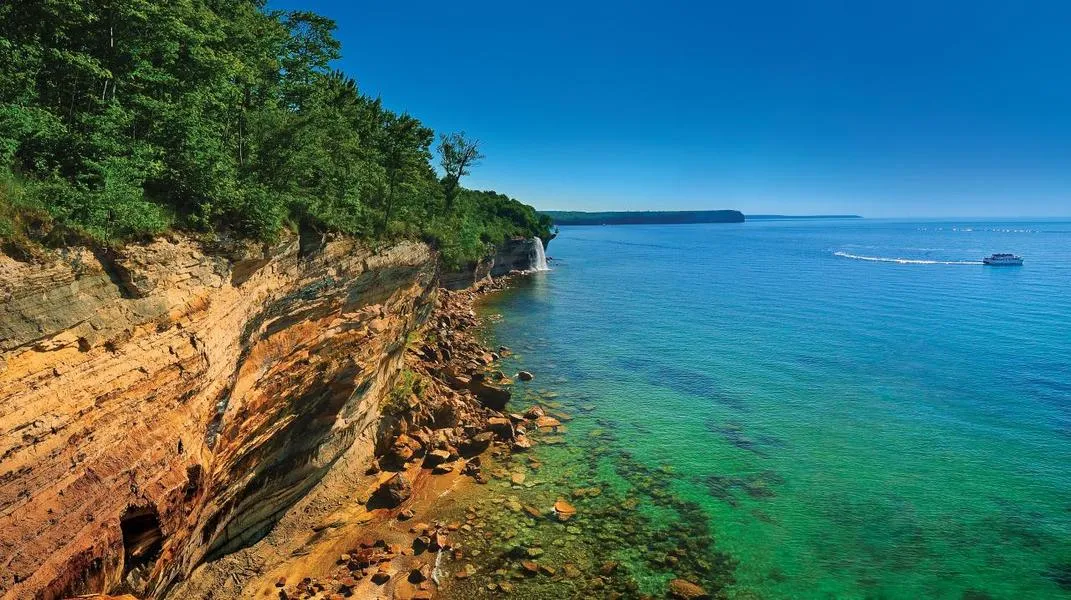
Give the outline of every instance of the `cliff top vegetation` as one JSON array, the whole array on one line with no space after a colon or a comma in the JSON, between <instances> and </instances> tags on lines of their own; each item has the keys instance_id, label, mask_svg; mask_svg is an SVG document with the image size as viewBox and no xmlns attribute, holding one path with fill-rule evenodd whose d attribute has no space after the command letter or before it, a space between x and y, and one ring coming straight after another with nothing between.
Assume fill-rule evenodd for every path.
<instances>
[{"instance_id":1,"label":"cliff top vegetation","mask_svg":"<svg viewBox=\"0 0 1071 600\"><path fill-rule=\"evenodd\" d=\"M446 263L457 264L479 258L508 236L549 236L550 219L506 195L464 189L460 182L482 158L478 142L461 133L436 134L413 116L387 110L379 99L362 94L355 80L329 66L341 53L331 20L311 12L269 10L263 0L199 1L194 0L156 1L59 0L0 4L0 240L8 244L119 243L149 237L171 228L222 233L268 241L299 228L353 235L370 240L423 239L440 249Z\"/></svg>"}]
</instances>

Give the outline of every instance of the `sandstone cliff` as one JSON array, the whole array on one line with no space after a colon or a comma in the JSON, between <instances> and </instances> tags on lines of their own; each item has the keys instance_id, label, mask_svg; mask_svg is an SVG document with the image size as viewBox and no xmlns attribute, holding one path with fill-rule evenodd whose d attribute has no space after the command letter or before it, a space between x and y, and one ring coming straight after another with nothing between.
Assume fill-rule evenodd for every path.
<instances>
[{"instance_id":1,"label":"sandstone cliff","mask_svg":"<svg viewBox=\"0 0 1071 600\"><path fill-rule=\"evenodd\" d=\"M383 436L380 406L404 358L406 337L428 316L435 290L434 257L425 245L406 243L376 254L350 241L293 240L270 248L207 246L181 236L113 252L68 249L47 265L21 263L0 255L0 597L52 599L105 589L158 593L202 563L256 540L340 460L366 459Z\"/></svg>"},{"instance_id":2,"label":"sandstone cliff","mask_svg":"<svg viewBox=\"0 0 1071 600\"><path fill-rule=\"evenodd\" d=\"M515 238L506 241L497 248L495 253L480 261L465 266L459 270L441 273L441 284L448 289L463 289L489 277L499 277L513 272L529 270L533 267L537 256L536 243L536 238Z\"/></svg>"}]
</instances>

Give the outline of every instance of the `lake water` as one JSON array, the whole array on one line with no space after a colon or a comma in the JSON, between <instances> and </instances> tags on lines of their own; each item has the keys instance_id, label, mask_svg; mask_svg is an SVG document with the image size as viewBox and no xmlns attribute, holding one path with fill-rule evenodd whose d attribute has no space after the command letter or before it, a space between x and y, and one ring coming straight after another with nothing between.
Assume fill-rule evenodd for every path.
<instances>
[{"instance_id":1,"label":"lake water","mask_svg":"<svg viewBox=\"0 0 1071 600\"><path fill-rule=\"evenodd\" d=\"M532 275L485 304L493 341L514 348L506 367L534 371L536 380L517 386L516 407L538 400L572 417L564 434L536 447L529 486L501 490L539 503L568 492L580 511L572 528L549 546L554 560L616 560L626 593L662 595L667 579L684 575L731 598L1071 598L1071 222L818 220L672 226L569 227L549 245L552 271ZM1014 252L1027 258L1023 267L985 267L977 261L991 252ZM561 598L561 584L532 582L517 593ZM552 535L535 521L520 528L520 539Z\"/></svg>"}]
</instances>

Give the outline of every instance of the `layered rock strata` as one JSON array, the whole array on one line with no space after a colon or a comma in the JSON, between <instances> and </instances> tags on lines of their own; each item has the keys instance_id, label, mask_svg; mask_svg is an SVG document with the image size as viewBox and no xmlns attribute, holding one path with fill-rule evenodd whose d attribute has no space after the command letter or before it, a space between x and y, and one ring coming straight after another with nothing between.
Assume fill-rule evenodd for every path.
<instances>
[{"instance_id":1,"label":"layered rock strata","mask_svg":"<svg viewBox=\"0 0 1071 600\"><path fill-rule=\"evenodd\" d=\"M111 252L69 249L44 264L21 263L0 255L0 597L50 599L105 590L161 597L198 565L256 541L340 461L371 463L373 450L390 440L392 424L380 416L402 366L409 336L426 320L434 301L435 259L424 244L403 244L376 254L349 240L296 239L268 248L201 244L187 237L175 237Z\"/></svg>"}]
</instances>

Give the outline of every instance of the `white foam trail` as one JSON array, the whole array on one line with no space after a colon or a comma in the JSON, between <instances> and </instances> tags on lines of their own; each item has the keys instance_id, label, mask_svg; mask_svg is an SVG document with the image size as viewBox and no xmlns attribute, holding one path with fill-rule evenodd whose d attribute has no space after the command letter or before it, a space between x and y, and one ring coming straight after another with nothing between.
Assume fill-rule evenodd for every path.
<instances>
[{"instance_id":1,"label":"white foam trail","mask_svg":"<svg viewBox=\"0 0 1071 600\"><path fill-rule=\"evenodd\" d=\"M534 265L531 271L548 271L550 270L548 266L544 247L541 240L538 236L533 238L534 240L535 254Z\"/></svg>"},{"instance_id":2,"label":"white foam trail","mask_svg":"<svg viewBox=\"0 0 1071 600\"><path fill-rule=\"evenodd\" d=\"M438 552L434 563L434 567L432 571L431 578L437 586L441 585L440 578L441 570L440 570L442 554L442 549L440 548Z\"/></svg>"},{"instance_id":3,"label":"white foam trail","mask_svg":"<svg viewBox=\"0 0 1071 600\"><path fill-rule=\"evenodd\" d=\"M838 251L833 253L836 256L857 260L903 264L936 265L983 265L982 261L946 261L898 258L868 256L856 255Z\"/></svg>"}]
</instances>

